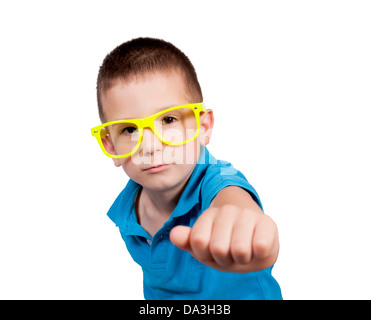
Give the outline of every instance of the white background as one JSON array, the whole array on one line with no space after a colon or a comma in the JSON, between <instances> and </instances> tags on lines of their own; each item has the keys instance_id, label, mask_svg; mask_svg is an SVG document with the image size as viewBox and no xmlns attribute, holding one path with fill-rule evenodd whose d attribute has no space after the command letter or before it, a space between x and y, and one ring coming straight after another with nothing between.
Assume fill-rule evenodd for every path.
<instances>
[{"instance_id":1,"label":"white background","mask_svg":"<svg viewBox=\"0 0 371 320\"><path fill-rule=\"evenodd\" d=\"M188 55L197 70L207 106L214 109L216 120L210 150L217 158L231 162L244 173L260 194L265 210L278 224L281 244L280 255L273 272L280 284L285 299L370 299L371 188L370 113L371 99L371 6L369 1L109 1L3 1L0 5L0 94L1 113L0 290L0 299L142 299L142 272L130 257L116 227L106 216L106 212L127 181L123 171L114 167L111 160L102 154L89 129L99 123L95 95L96 75L104 56L119 44L137 36L159 37L172 42Z\"/></svg>"}]
</instances>

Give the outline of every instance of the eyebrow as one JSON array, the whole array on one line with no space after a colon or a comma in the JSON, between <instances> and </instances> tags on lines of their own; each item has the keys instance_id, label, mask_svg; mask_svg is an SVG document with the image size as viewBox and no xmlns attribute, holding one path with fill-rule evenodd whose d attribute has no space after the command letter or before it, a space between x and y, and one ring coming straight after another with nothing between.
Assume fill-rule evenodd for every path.
<instances>
[{"instance_id":1,"label":"eyebrow","mask_svg":"<svg viewBox=\"0 0 371 320\"><path fill-rule=\"evenodd\" d=\"M146 116L148 117L152 115L160 112L169 108L171 108L176 106L180 106L182 105L174 104L170 104L172 105L168 105L164 107L162 107L158 110L150 115ZM147 117L136 118L130 117L128 118L120 118L116 120L113 121L126 120L142 119Z\"/></svg>"}]
</instances>

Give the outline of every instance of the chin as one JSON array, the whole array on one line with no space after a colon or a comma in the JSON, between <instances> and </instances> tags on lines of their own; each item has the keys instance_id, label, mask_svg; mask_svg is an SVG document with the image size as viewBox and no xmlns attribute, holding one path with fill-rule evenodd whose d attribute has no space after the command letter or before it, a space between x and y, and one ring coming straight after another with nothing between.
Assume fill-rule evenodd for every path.
<instances>
[{"instance_id":1,"label":"chin","mask_svg":"<svg viewBox=\"0 0 371 320\"><path fill-rule=\"evenodd\" d=\"M173 173L167 172L155 174L147 176L141 177L140 181L135 181L145 188L157 192L165 192L176 189L181 190L188 180L190 174L182 174L171 172Z\"/></svg>"},{"instance_id":2,"label":"chin","mask_svg":"<svg viewBox=\"0 0 371 320\"><path fill-rule=\"evenodd\" d=\"M154 191L161 192L165 192L170 190L174 188L179 185L178 179L172 178L170 176L170 180L168 177L164 179L165 178L159 177L154 177L154 179L150 179L153 181L145 181L147 182L141 184L143 187Z\"/></svg>"}]
</instances>

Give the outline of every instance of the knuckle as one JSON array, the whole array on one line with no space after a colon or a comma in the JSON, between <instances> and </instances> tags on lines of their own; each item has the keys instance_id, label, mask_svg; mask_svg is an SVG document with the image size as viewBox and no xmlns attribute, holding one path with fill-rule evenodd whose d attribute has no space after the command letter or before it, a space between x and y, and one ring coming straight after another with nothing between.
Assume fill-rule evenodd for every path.
<instances>
[{"instance_id":1,"label":"knuckle","mask_svg":"<svg viewBox=\"0 0 371 320\"><path fill-rule=\"evenodd\" d=\"M228 248L225 247L222 243L218 242L212 242L210 245L210 250L211 254L215 257L222 257L226 256L228 252Z\"/></svg>"},{"instance_id":2,"label":"knuckle","mask_svg":"<svg viewBox=\"0 0 371 320\"><path fill-rule=\"evenodd\" d=\"M264 239L260 239L254 242L254 255L258 258L263 258L268 256L271 250L271 244L267 241Z\"/></svg>"},{"instance_id":3,"label":"knuckle","mask_svg":"<svg viewBox=\"0 0 371 320\"><path fill-rule=\"evenodd\" d=\"M197 234L191 234L190 240L190 244L192 248L197 248L206 249L208 246L208 242L206 238L201 234L199 233L195 233Z\"/></svg>"},{"instance_id":4,"label":"knuckle","mask_svg":"<svg viewBox=\"0 0 371 320\"><path fill-rule=\"evenodd\" d=\"M246 246L238 246L232 249L232 255L237 264L246 264L250 262L251 260L251 250Z\"/></svg>"}]
</instances>

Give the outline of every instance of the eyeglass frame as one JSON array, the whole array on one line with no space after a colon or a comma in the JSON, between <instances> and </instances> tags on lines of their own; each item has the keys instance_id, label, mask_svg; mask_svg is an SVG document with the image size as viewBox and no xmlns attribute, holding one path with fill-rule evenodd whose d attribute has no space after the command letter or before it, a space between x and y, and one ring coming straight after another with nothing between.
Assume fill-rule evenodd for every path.
<instances>
[{"instance_id":1,"label":"eyeglass frame","mask_svg":"<svg viewBox=\"0 0 371 320\"><path fill-rule=\"evenodd\" d=\"M143 139L143 132L144 128L150 128L152 131L161 142L173 146L182 145L194 140L198 137L200 130L200 114L206 110L203 103L191 103L193 104L188 104L171 107L152 115L145 118L137 119L133 119L117 120L109 122L104 123L91 129L92 135L96 138L101 149L106 156L116 159L123 158L127 157L135 153L139 148ZM158 131L155 125L155 119L163 114L176 109L181 109L186 108L191 109L194 113L196 120L197 127L196 132L193 137L186 140L182 142L171 142L164 140L160 133ZM105 148L103 144L102 139L106 137L108 133L105 127L115 124L119 124L120 123L130 123L136 125L138 129L138 140L137 144L132 151L123 155L113 155L108 153Z\"/></svg>"}]
</instances>

